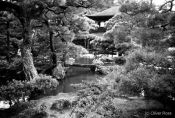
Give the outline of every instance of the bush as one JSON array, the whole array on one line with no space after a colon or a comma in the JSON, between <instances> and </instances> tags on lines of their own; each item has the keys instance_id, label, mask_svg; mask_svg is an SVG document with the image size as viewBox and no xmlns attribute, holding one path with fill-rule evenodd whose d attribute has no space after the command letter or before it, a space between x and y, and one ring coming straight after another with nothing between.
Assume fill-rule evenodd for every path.
<instances>
[{"instance_id":1,"label":"bush","mask_svg":"<svg viewBox=\"0 0 175 118\"><path fill-rule=\"evenodd\" d=\"M126 63L126 59L123 57L116 57L114 60L116 64L120 65L124 65Z\"/></svg>"},{"instance_id":2,"label":"bush","mask_svg":"<svg viewBox=\"0 0 175 118\"><path fill-rule=\"evenodd\" d=\"M133 36L135 36L138 40L139 38L139 42L138 43L142 44L143 47L152 47L156 49L156 47L159 47L160 45L160 40L163 36L163 33L161 33L161 30L153 29L139 28L137 29L133 32Z\"/></svg>"},{"instance_id":3,"label":"bush","mask_svg":"<svg viewBox=\"0 0 175 118\"><path fill-rule=\"evenodd\" d=\"M82 86L77 86L81 89L78 91L78 95L79 97L73 106L73 113L77 114L80 117L91 117L92 113L94 118L98 117L103 118L108 118L106 117L113 118L117 118L115 117L119 116L119 110L116 109L116 106L114 106L113 101L112 101L116 93L112 90L108 88L109 86L110 85L102 84L101 84L97 82L84 82L80 85Z\"/></svg>"},{"instance_id":4,"label":"bush","mask_svg":"<svg viewBox=\"0 0 175 118\"><path fill-rule=\"evenodd\" d=\"M58 81L50 76L42 75L40 75L40 78L36 79L37 80L32 81L32 85L34 85L34 90L32 92L31 99L33 98L37 98L39 96L45 95L49 95L53 92L52 91L56 90L57 86L58 88L59 83Z\"/></svg>"},{"instance_id":5,"label":"bush","mask_svg":"<svg viewBox=\"0 0 175 118\"><path fill-rule=\"evenodd\" d=\"M22 112L24 110L35 107L36 105L36 101L31 101L29 102L21 102L17 104L14 105L9 109L12 114L12 112L17 113Z\"/></svg>"},{"instance_id":6,"label":"bush","mask_svg":"<svg viewBox=\"0 0 175 118\"><path fill-rule=\"evenodd\" d=\"M175 86L174 88L175 81L174 76L169 74L166 74L162 75L160 77L160 75L155 79L153 79L150 83L150 94L149 96L159 99L164 99L162 98L169 99L173 99L175 96Z\"/></svg>"},{"instance_id":7,"label":"bush","mask_svg":"<svg viewBox=\"0 0 175 118\"><path fill-rule=\"evenodd\" d=\"M15 104L11 107L10 108L5 110L5 116L1 118L16 118L18 115L19 114L28 109L32 109L32 108L36 107L36 101L31 101L33 102L21 102L17 104Z\"/></svg>"},{"instance_id":8,"label":"bush","mask_svg":"<svg viewBox=\"0 0 175 118\"><path fill-rule=\"evenodd\" d=\"M130 43L120 43L116 45L116 49L118 53L119 51L119 54L125 54L133 48L135 48L133 47L135 46Z\"/></svg>"},{"instance_id":9,"label":"bush","mask_svg":"<svg viewBox=\"0 0 175 118\"><path fill-rule=\"evenodd\" d=\"M163 74L156 71L152 71L151 69L144 67L139 67L135 69L126 73L124 69L122 72L120 72L116 73L115 78L114 89L118 91L120 95L129 96L134 96L132 95L140 96L143 91L145 97L150 99L151 98L157 99L159 100L164 98L165 99L170 100L174 98L175 96L175 88L174 86L175 82L174 75L168 74L167 73Z\"/></svg>"},{"instance_id":10,"label":"bush","mask_svg":"<svg viewBox=\"0 0 175 118\"><path fill-rule=\"evenodd\" d=\"M41 111L37 109L31 108L29 109L27 109L18 114L15 118L47 118L48 117L48 113L44 112L46 111Z\"/></svg>"},{"instance_id":11,"label":"bush","mask_svg":"<svg viewBox=\"0 0 175 118\"><path fill-rule=\"evenodd\" d=\"M79 92L78 90L78 96L79 96L74 106L73 105L72 113L77 115L78 118L86 118L84 117L91 118L135 118L136 114L139 118L140 115L137 114L137 110L131 111L130 109L124 108L124 104L122 103L118 107L115 102L117 101L113 100L117 97L122 97L124 96L120 96L120 94L114 89L110 87L112 86L104 83L92 82L84 82L81 86L77 86L81 88ZM124 101L126 100L125 98Z\"/></svg>"},{"instance_id":12,"label":"bush","mask_svg":"<svg viewBox=\"0 0 175 118\"><path fill-rule=\"evenodd\" d=\"M42 75L40 75L40 78L35 80L35 84L34 82L35 86L36 87L41 90L43 89L45 92L47 89L52 90L56 89L56 88L58 85L59 84L58 81L50 76Z\"/></svg>"},{"instance_id":13,"label":"bush","mask_svg":"<svg viewBox=\"0 0 175 118\"><path fill-rule=\"evenodd\" d=\"M11 69L15 70L16 69L20 67L21 69L22 67L22 59L17 57L18 58L14 58L12 63L9 64L8 68Z\"/></svg>"},{"instance_id":14,"label":"bush","mask_svg":"<svg viewBox=\"0 0 175 118\"><path fill-rule=\"evenodd\" d=\"M73 113L74 113L81 117L93 117L88 115L93 114L94 118L98 117L103 118L114 118L123 117L128 118L137 116L140 117L144 114L140 109L140 108L133 111L129 111L127 108L123 108L123 104L120 105L122 106L116 106L115 103L115 99L116 97L120 97L121 99L130 96L140 96L142 92L146 98L150 99L153 98L166 100L164 99L169 97L167 96L175 97L175 86L174 88L175 81L174 77L171 75L164 74L164 75L157 73L157 72L145 67L139 67L132 70L131 69L128 73L123 67L119 67L111 73L105 77L107 82L105 84L104 82L100 80L99 82L85 82L78 86L80 90L79 90L77 95L79 96L79 97L73 106Z\"/></svg>"},{"instance_id":15,"label":"bush","mask_svg":"<svg viewBox=\"0 0 175 118\"><path fill-rule=\"evenodd\" d=\"M68 43L68 51L67 55L70 57L75 58L79 57L79 55L88 54L89 53L87 49L86 50L83 46L72 44L74 43Z\"/></svg>"},{"instance_id":16,"label":"bush","mask_svg":"<svg viewBox=\"0 0 175 118\"><path fill-rule=\"evenodd\" d=\"M151 65L153 70L155 68L153 67L158 67L167 68L171 67L171 63L167 60L169 59L166 59L166 55L154 52L147 52L149 51L142 49L138 49L140 50L136 50L130 53L126 58L126 62L125 67L127 71L131 71L141 66L144 66L151 67Z\"/></svg>"},{"instance_id":17,"label":"bush","mask_svg":"<svg viewBox=\"0 0 175 118\"><path fill-rule=\"evenodd\" d=\"M57 80L50 77L51 76L40 75L40 78L37 79L33 81L22 81L14 80L10 82L6 85L1 86L0 89L0 96L1 100L8 101L10 102L10 105L12 105L12 103L18 103L22 101L26 102L26 98L29 98L35 96L39 96L41 94L46 94L46 93L56 89L56 88L58 85L59 84ZM33 95L34 94L36 95Z\"/></svg>"},{"instance_id":18,"label":"bush","mask_svg":"<svg viewBox=\"0 0 175 118\"><path fill-rule=\"evenodd\" d=\"M12 102L17 103L21 102L20 101L21 98L23 102L24 100L25 102L25 97L27 97L31 95L31 91L35 90L34 89L34 87L30 82L24 81L20 81L14 80L10 82L6 85L1 86L0 89L1 93L0 91L0 97L1 99L6 101L7 99L10 103L11 106L12 104Z\"/></svg>"},{"instance_id":19,"label":"bush","mask_svg":"<svg viewBox=\"0 0 175 118\"><path fill-rule=\"evenodd\" d=\"M136 69L127 73L123 74L123 76L119 76L123 78L120 78L120 82L118 82L119 84L118 83L117 87L122 94L128 95L132 95L136 96L134 95L140 96L141 92L143 92L144 89L145 95L146 96L147 96L146 94L150 91L151 87L150 85L151 81L157 77L157 74L153 71L151 71L145 68L141 67L140 67Z\"/></svg>"}]
</instances>

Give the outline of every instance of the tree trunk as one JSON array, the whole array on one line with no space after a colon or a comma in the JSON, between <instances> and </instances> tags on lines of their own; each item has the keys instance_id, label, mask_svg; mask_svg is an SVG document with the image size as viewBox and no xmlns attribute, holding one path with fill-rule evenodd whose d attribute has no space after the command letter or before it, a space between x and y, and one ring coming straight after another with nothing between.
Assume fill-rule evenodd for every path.
<instances>
[{"instance_id":1,"label":"tree trunk","mask_svg":"<svg viewBox=\"0 0 175 118\"><path fill-rule=\"evenodd\" d=\"M7 21L7 54L6 58L8 62L9 64L10 62L10 36L9 27L10 23L11 22Z\"/></svg>"},{"instance_id":2,"label":"tree trunk","mask_svg":"<svg viewBox=\"0 0 175 118\"><path fill-rule=\"evenodd\" d=\"M53 33L54 35L52 28L51 28L49 23L47 19L44 19L44 21L48 29L49 33L49 39L50 45L50 49L52 53L51 55L52 63L54 66L57 66L57 56L55 50L53 39Z\"/></svg>"},{"instance_id":3,"label":"tree trunk","mask_svg":"<svg viewBox=\"0 0 175 118\"><path fill-rule=\"evenodd\" d=\"M32 44L31 33L30 22L28 21L26 21L23 26L23 43L21 47L21 53L23 64L23 69L26 76L27 81L28 80L32 80L35 79L39 77L38 73L34 65L33 61L33 57L31 51L31 42Z\"/></svg>"},{"instance_id":4,"label":"tree trunk","mask_svg":"<svg viewBox=\"0 0 175 118\"><path fill-rule=\"evenodd\" d=\"M57 57L54 46L53 39L53 32L51 28L49 27L51 26L48 26L49 30L49 34L50 44L50 48L52 53L51 57L53 65L57 66Z\"/></svg>"},{"instance_id":5,"label":"tree trunk","mask_svg":"<svg viewBox=\"0 0 175 118\"><path fill-rule=\"evenodd\" d=\"M153 0L150 0L150 7L154 6L153 5Z\"/></svg>"}]
</instances>

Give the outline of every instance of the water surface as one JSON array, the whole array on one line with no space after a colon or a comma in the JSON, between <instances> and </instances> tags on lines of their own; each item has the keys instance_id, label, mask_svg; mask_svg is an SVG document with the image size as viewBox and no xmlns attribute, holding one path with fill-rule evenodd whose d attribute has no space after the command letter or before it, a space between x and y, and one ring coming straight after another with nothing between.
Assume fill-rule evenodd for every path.
<instances>
[{"instance_id":1,"label":"water surface","mask_svg":"<svg viewBox=\"0 0 175 118\"><path fill-rule=\"evenodd\" d=\"M58 89L60 89L59 91L64 93L75 92L76 92L76 89L72 86L70 85L73 84L78 84L82 82L83 81L95 81L98 76L99 78L99 75L93 72L91 72L89 68L75 67L70 67L68 70L67 74L65 78L60 84L60 85Z\"/></svg>"}]
</instances>

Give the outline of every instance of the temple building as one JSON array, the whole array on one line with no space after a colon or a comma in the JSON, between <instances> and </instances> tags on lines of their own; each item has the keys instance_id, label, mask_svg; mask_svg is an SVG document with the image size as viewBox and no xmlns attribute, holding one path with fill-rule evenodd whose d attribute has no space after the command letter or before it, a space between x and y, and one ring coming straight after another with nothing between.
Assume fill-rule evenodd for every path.
<instances>
[{"instance_id":1,"label":"temple building","mask_svg":"<svg viewBox=\"0 0 175 118\"><path fill-rule=\"evenodd\" d=\"M106 32L105 23L107 21L113 17L113 16L117 15L121 15L121 12L119 10L120 6L114 6L112 7L107 9L103 11L90 15L86 15L86 17L88 17L90 19L94 20L99 26L98 28L94 30L95 29L92 29L89 31L90 35L88 36L92 35L92 36L94 35L100 37L102 37L105 32ZM88 34L84 35L82 32L79 37L78 35L74 41L73 39L73 43L78 44L76 45L81 45L90 51L90 50L92 46L90 45L90 41L91 42L93 38L89 38L85 36Z\"/></svg>"},{"instance_id":2,"label":"temple building","mask_svg":"<svg viewBox=\"0 0 175 118\"><path fill-rule=\"evenodd\" d=\"M102 32L101 33L106 31L106 29L104 27L105 22L109 20L111 18L116 15L120 15L121 13L119 10L120 6L114 6L105 10L91 15L87 15L87 17L95 21L96 21L96 22L99 26L100 27L96 30L91 30L90 33L97 33L100 32L98 33Z\"/></svg>"}]
</instances>

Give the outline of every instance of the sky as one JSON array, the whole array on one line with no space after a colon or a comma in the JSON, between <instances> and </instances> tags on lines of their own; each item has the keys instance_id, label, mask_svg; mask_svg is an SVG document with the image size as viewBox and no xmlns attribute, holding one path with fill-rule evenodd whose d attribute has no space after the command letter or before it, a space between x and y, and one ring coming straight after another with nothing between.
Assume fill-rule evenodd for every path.
<instances>
[{"instance_id":1,"label":"sky","mask_svg":"<svg viewBox=\"0 0 175 118\"><path fill-rule=\"evenodd\" d=\"M160 5L164 3L166 1L164 0L153 0L153 3L157 5Z\"/></svg>"}]
</instances>

